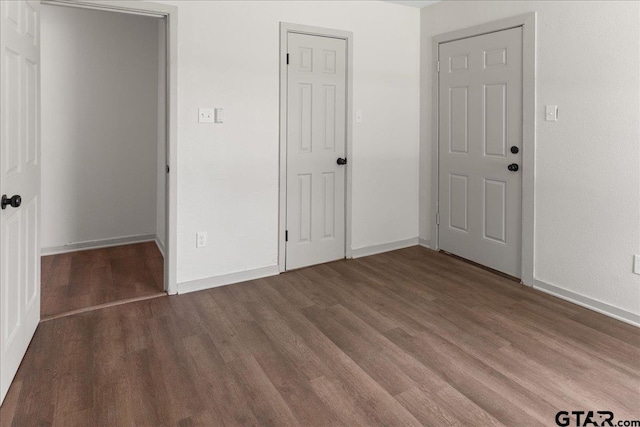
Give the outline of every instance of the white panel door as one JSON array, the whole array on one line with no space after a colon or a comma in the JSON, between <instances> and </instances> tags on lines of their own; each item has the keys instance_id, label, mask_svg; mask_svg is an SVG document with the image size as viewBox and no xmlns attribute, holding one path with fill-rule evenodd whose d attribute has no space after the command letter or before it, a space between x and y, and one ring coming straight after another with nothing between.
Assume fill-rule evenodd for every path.
<instances>
[{"instance_id":1,"label":"white panel door","mask_svg":"<svg viewBox=\"0 0 640 427\"><path fill-rule=\"evenodd\" d=\"M345 190L346 164L338 165L338 159L345 159L346 147L346 41L334 38L288 33L287 98L287 224L286 269L293 269L343 258L345 254Z\"/></svg>"},{"instance_id":2,"label":"white panel door","mask_svg":"<svg viewBox=\"0 0 640 427\"><path fill-rule=\"evenodd\" d=\"M11 198L15 195L21 196L21 202L18 207L17 199L0 211L0 401L4 398L34 333L40 318L40 252L39 242L40 142L39 125L40 103L40 49L39 45L40 5L38 1L0 1L0 193Z\"/></svg>"},{"instance_id":3,"label":"white panel door","mask_svg":"<svg viewBox=\"0 0 640 427\"><path fill-rule=\"evenodd\" d=\"M522 148L522 36L521 27L441 44L439 48L440 73L439 80L439 247L443 250L516 277L521 276L521 195L522 187L521 170Z\"/></svg>"}]
</instances>

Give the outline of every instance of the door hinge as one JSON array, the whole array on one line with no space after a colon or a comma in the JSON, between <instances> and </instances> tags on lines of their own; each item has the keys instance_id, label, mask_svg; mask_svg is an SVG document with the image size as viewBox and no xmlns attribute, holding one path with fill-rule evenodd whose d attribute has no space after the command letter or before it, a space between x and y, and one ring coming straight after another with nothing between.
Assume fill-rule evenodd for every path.
<instances>
[{"instance_id":1,"label":"door hinge","mask_svg":"<svg viewBox=\"0 0 640 427\"><path fill-rule=\"evenodd\" d=\"M440 61L437 61L436 65L436 69L439 74L440 71Z\"/></svg>"},{"instance_id":2,"label":"door hinge","mask_svg":"<svg viewBox=\"0 0 640 427\"><path fill-rule=\"evenodd\" d=\"M166 165L166 173L168 174L170 170L170 169L169 165Z\"/></svg>"},{"instance_id":3,"label":"door hinge","mask_svg":"<svg viewBox=\"0 0 640 427\"><path fill-rule=\"evenodd\" d=\"M285 241L288 242L288 230L286 230L285 233Z\"/></svg>"},{"instance_id":4,"label":"door hinge","mask_svg":"<svg viewBox=\"0 0 640 427\"><path fill-rule=\"evenodd\" d=\"M439 225L440 223L440 215L438 212L436 215L436 224Z\"/></svg>"},{"instance_id":5,"label":"door hinge","mask_svg":"<svg viewBox=\"0 0 640 427\"><path fill-rule=\"evenodd\" d=\"M287 52L286 57L286 64L289 65L289 55Z\"/></svg>"}]
</instances>

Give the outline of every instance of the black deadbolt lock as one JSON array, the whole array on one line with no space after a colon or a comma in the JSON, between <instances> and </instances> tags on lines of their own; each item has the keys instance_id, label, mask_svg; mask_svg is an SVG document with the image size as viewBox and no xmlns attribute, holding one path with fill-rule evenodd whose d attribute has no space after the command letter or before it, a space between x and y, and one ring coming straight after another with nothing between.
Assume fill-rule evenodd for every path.
<instances>
[{"instance_id":1,"label":"black deadbolt lock","mask_svg":"<svg viewBox=\"0 0 640 427\"><path fill-rule=\"evenodd\" d=\"M512 146L510 150L512 152L510 153L517 154L519 152L519 148L516 146Z\"/></svg>"},{"instance_id":2,"label":"black deadbolt lock","mask_svg":"<svg viewBox=\"0 0 640 427\"><path fill-rule=\"evenodd\" d=\"M1 209L4 210L9 205L14 208L18 208L21 204L21 196L19 195L14 195L13 197L9 198L5 195L3 195L1 201Z\"/></svg>"}]
</instances>

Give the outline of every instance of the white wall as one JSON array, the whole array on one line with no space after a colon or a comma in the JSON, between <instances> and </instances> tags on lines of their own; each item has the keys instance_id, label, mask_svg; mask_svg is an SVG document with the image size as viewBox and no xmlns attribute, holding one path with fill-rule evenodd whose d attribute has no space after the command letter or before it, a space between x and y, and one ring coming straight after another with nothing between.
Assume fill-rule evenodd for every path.
<instances>
[{"instance_id":1,"label":"white wall","mask_svg":"<svg viewBox=\"0 0 640 427\"><path fill-rule=\"evenodd\" d=\"M537 74L535 244L534 274L539 286L549 285L580 302L585 302L613 313L627 312L626 319L640 319L640 276L632 274L632 255L640 252L640 109L639 102L640 80L640 2L550 2L446 1L424 8L421 13L421 117L420 236L429 240L431 175L431 86L434 56L431 51L431 36L532 11L537 12ZM545 104L559 104L559 122L543 122Z\"/></svg>"},{"instance_id":2,"label":"white wall","mask_svg":"<svg viewBox=\"0 0 640 427\"><path fill-rule=\"evenodd\" d=\"M157 175L156 194L156 230L157 242L164 252L166 228L166 163L166 151L167 147L166 134L166 49L166 23L164 19L158 21L158 91L157 98L158 102L157 131L157 160L156 171Z\"/></svg>"},{"instance_id":3,"label":"white wall","mask_svg":"<svg viewBox=\"0 0 640 427\"><path fill-rule=\"evenodd\" d=\"M158 65L158 25L156 19L137 16L53 6L42 6L42 248L48 248L82 242L156 233L156 193Z\"/></svg>"},{"instance_id":4,"label":"white wall","mask_svg":"<svg viewBox=\"0 0 640 427\"><path fill-rule=\"evenodd\" d=\"M354 32L354 109L363 109L364 123L354 126L353 189L353 249L418 237L419 63L420 10L376 1L338 2L169 1L178 8L178 197L178 283L277 265L278 241L279 63L279 21L347 30ZM197 107L225 107L225 123L218 125L198 125ZM206 248L195 249L195 235L199 230L208 232L209 244Z\"/></svg>"}]
</instances>

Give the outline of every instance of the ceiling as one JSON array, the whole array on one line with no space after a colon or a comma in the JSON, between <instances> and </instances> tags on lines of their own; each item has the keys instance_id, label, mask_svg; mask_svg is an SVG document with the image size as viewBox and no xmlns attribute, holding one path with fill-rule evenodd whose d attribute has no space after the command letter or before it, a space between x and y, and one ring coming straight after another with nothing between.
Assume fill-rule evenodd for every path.
<instances>
[{"instance_id":1,"label":"ceiling","mask_svg":"<svg viewBox=\"0 0 640 427\"><path fill-rule=\"evenodd\" d=\"M399 4L412 7L421 8L428 6L435 3L439 2L441 0L383 0L392 3Z\"/></svg>"}]
</instances>

